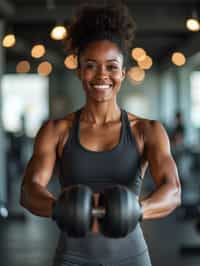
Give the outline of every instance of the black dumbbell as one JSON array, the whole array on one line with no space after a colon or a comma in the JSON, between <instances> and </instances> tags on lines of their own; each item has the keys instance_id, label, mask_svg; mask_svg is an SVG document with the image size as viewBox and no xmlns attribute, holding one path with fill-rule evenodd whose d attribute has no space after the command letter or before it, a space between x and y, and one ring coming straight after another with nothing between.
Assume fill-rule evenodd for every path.
<instances>
[{"instance_id":1,"label":"black dumbbell","mask_svg":"<svg viewBox=\"0 0 200 266\"><path fill-rule=\"evenodd\" d=\"M92 209L93 203L92 190L88 186L82 185L73 185L66 188L55 203L53 209L53 213L52 217L56 222L59 228L63 231L67 232L68 235L72 237L84 237L91 227L93 221L92 216Z\"/></svg>"},{"instance_id":2,"label":"black dumbbell","mask_svg":"<svg viewBox=\"0 0 200 266\"><path fill-rule=\"evenodd\" d=\"M142 217L142 210L137 198L136 194L134 193L126 187L121 185L115 185L105 190L104 193L100 194L99 201L99 205L105 208L104 215L99 217L99 221L100 229L102 234L108 237L114 238L118 238L125 237L129 233L134 230L138 222Z\"/></svg>"},{"instance_id":3,"label":"black dumbbell","mask_svg":"<svg viewBox=\"0 0 200 266\"><path fill-rule=\"evenodd\" d=\"M125 236L134 229L141 215L141 209L134 193L124 186L118 185L113 186L107 189L100 195L98 208L94 208L94 200L92 190L88 186L82 185L75 185L68 188L61 194L54 207L53 214L53 218L57 223L61 230L67 232L69 236L76 237L84 237L91 228L93 222L93 218L96 217L99 219L101 233L106 236L116 238L123 237Z\"/></svg>"}]
</instances>

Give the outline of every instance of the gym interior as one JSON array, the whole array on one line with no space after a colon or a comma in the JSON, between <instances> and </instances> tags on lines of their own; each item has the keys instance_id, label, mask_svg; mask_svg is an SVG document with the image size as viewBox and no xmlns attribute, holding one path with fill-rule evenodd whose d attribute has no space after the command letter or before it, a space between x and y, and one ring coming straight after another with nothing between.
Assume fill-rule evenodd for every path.
<instances>
[{"instance_id":1,"label":"gym interior","mask_svg":"<svg viewBox=\"0 0 200 266\"><path fill-rule=\"evenodd\" d=\"M0 0L0 116L0 231L1 239L0 244L1 266L38 266L51 265L54 252L57 243L59 231L51 219L35 216L23 208L19 203L20 187L24 170L33 150L34 139L43 122L49 119L58 119L79 108L85 103L85 97L80 82L76 74L76 58L65 53L62 38L67 32L67 26L76 8L85 1L78 0ZM121 107L132 113L144 118L161 121L168 134L172 153L177 165L182 189L182 201L180 206L168 216L161 219L143 221L141 225L148 245L153 266L196 266L200 264L200 84L200 0L125 0L126 3L136 22L137 26L134 45L128 62L130 69L118 96L118 102ZM143 181L141 196L150 193L154 188L154 183L148 170ZM59 191L58 173L56 168L48 188L54 195L58 195ZM56 32L55 26L63 26L66 31Z\"/></svg>"}]
</instances>

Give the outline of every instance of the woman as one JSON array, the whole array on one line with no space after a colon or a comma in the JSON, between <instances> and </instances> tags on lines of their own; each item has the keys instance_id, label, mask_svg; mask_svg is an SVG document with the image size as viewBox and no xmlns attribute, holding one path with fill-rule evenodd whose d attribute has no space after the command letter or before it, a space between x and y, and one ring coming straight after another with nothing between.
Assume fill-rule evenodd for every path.
<instances>
[{"instance_id":1,"label":"woman","mask_svg":"<svg viewBox=\"0 0 200 266\"><path fill-rule=\"evenodd\" d=\"M143 177L148 166L156 185L155 191L140 201L142 207L144 220L160 218L167 215L180 205L181 197L181 191L176 166L171 155L168 137L163 127L159 122L143 119L120 108L117 103L117 96L126 74L126 59L132 45L135 25L126 7L122 5L113 7L84 7L71 25L67 42L67 49L78 55L78 68L77 72L86 95L86 103L82 108L73 113L67 115L64 119L47 121L41 128L36 137L33 155L26 169L22 185L21 204L35 215L46 217L52 217L53 208L56 198L47 189L56 161L60 163L60 181L62 189L74 184L86 184L94 190L97 207L99 193L112 184L120 184L127 186L137 194L138 201ZM122 265L147 266L151 265L148 249L139 222L133 231L123 238L116 239L105 237L100 233L98 221L94 220L90 234L83 238L73 238L62 232L59 241L55 256L54 266L79 265Z\"/></svg>"}]
</instances>

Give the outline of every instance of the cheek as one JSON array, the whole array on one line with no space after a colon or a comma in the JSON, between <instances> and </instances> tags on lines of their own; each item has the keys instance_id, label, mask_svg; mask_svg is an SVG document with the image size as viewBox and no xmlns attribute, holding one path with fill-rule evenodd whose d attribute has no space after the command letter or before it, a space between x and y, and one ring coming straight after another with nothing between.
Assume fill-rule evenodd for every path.
<instances>
[{"instance_id":1,"label":"cheek","mask_svg":"<svg viewBox=\"0 0 200 266\"><path fill-rule=\"evenodd\" d=\"M121 83L122 81L122 74L121 73L117 73L113 75L113 81L114 79L116 83Z\"/></svg>"},{"instance_id":2,"label":"cheek","mask_svg":"<svg viewBox=\"0 0 200 266\"><path fill-rule=\"evenodd\" d=\"M84 71L83 70L82 76L82 80L89 81L93 79L94 75L95 74L91 71L86 71L88 70Z\"/></svg>"}]
</instances>

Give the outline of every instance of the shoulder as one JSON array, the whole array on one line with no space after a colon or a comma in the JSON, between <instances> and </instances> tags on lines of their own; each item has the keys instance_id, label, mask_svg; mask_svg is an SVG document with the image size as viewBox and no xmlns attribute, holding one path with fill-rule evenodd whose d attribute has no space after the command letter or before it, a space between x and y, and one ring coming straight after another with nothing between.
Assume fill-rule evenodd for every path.
<instances>
[{"instance_id":1,"label":"shoulder","mask_svg":"<svg viewBox=\"0 0 200 266\"><path fill-rule=\"evenodd\" d=\"M146 120L144 123L143 128L144 126L144 142L148 144L157 145L162 145L160 144L165 143L169 144L169 139L166 131L162 123L157 120Z\"/></svg>"},{"instance_id":2,"label":"shoulder","mask_svg":"<svg viewBox=\"0 0 200 266\"><path fill-rule=\"evenodd\" d=\"M152 120L140 117L130 113L128 113L128 117L130 124L132 132L136 135L143 144L144 146L145 142L147 144L160 143L160 141L168 142L168 136L164 127L161 122L160 122L157 120Z\"/></svg>"},{"instance_id":3,"label":"shoulder","mask_svg":"<svg viewBox=\"0 0 200 266\"><path fill-rule=\"evenodd\" d=\"M56 130L59 132L65 131L69 129L73 126L75 119L75 112L70 112L72 113L68 113L65 117L58 119L54 120L53 122Z\"/></svg>"},{"instance_id":4,"label":"shoulder","mask_svg":"<svg viewBox=\"0 0 200 266\"><path fill-rule=\"evenodd\" d=\"M144 136L148 136L148 134L152 134L153 133L157 134L161 133L166 132L164 127L160 121L156 120L152 120L144 118L137 116L134 114L127 112L129 121L132 129L134 126L139 132L143 133Z\"/></svg>"},{"instance_id":5,"label":"shoulder","mask_svg":"<svg viewBox=\"0 0 200 266\"><path fill-rule=\"evenodd\" d=\"M45 139L53 141L54 143L58 143L58 142L60 138L65 133L69 131L73 124L75 119L75 112L73 112L68 114L64 117L59 119L49 119L43 122L36 136L36 141Z\"/></svg>"}]
</instances>

